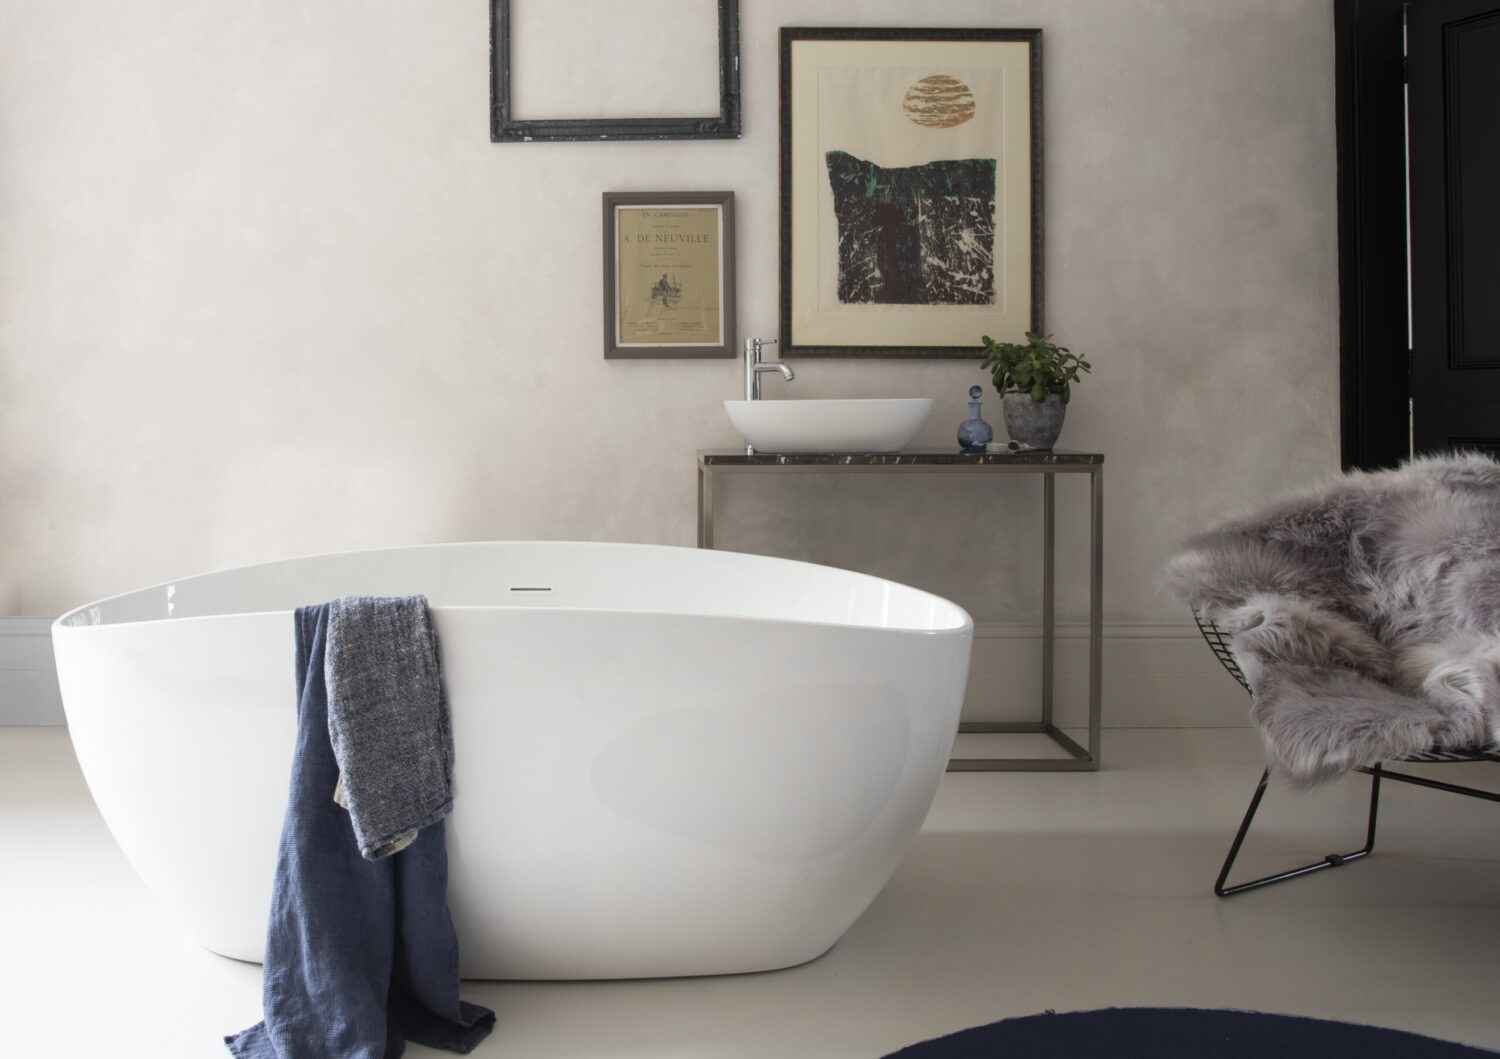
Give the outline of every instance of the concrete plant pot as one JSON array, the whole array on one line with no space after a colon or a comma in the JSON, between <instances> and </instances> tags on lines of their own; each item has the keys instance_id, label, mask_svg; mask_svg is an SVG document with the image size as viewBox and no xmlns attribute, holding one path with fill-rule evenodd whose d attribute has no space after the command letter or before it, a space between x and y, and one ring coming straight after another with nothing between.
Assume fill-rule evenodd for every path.
<instances>
[{"instance_id":1,"label":"concrete plant pot","mask_svg":"<svg viewBox=\"0 0 1500 1059\"><path fill-rule=\"evenodd\" d=\"M1048 394L1042 402L1035 402L1028 393L1003 393L1002 408L1005 427L1011 440L1032 449L1051 450L1061 431L1067 406L1059 394Z\"/></svg>"}]
</instances>

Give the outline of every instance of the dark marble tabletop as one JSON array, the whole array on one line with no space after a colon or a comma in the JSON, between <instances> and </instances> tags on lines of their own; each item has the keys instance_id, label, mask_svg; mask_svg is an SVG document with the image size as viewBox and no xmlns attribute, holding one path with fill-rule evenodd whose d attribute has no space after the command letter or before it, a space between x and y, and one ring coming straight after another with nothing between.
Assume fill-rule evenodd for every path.
<instances>
[{"instance_id":1,"label":"dark marble tabletop","mask_svg":"<svg viewBox=\"0 0 1500 1059\"><path fill-rule=\"evenodd\" d=\"M997 466L1086 466L1104 464L1104 454L1062 450L1040 451L965 453L951 449L926 449L916 448L894 453L756 453L748 456L743 450L703 450L697 454L704 467L758 466Z\"/></svg>"}]
</instances>

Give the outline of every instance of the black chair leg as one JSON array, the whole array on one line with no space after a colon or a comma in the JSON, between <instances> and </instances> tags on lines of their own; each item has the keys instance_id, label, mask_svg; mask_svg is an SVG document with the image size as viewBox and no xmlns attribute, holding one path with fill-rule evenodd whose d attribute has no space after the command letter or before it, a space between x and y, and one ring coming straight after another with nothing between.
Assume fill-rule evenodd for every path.
<instances>
[{"instance_id":1,"label":"black chair leg","mask_svg":"<svg viewBox=\"0 0 1500 1059\"><path fill-rule=\"evenodd\" d=\"M1322 870L1339 866L1366 856L1373 850L1375 840L1380 786L1382 774L1378 764L1364 770L1372 777L1366 840L1361 849L1345 854L1329 854L1319 861L1288 871L1227 887L1226 881L1267 788L1270 775L1269 767L1264 771L1214 886L1214 893L1221 898Z\"/></svg>"}]
</instances>

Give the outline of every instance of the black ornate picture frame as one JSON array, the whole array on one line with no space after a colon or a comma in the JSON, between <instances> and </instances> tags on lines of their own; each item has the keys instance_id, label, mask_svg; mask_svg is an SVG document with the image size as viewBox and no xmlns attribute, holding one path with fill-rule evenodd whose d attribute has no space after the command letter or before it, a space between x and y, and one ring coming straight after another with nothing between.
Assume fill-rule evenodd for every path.
<instances>
[{"instance_id":1,"label":"black ornate picture frame","mask_svg":"<svg viewBox=\"0 0 1500 1059\"><path fill-rule=\"evenodd\" d=\"M740 106L738 0L718 0L718 114L687 117L545 118L517 119L512 111L512 0L491 0L491 140L497 143L548 141L627 141L673 139L738 139L741 129ZM657 58L640 64L644 76L671 77L672 62ZM554 3L558 0L516 0L520 3Z\"/></svg>"},{"instance_id":2,"label":"black ornate picture frame","mask_svg":"<svg viewBox=\"0 0 1500 1059\"><path fill-rule=\"evenodd\" d=\"M979 357L983 335L1014 342L1042 328L1042 62L1040 29L781 28L780 35L780 356Z\"/></svg>"}]
</instances>

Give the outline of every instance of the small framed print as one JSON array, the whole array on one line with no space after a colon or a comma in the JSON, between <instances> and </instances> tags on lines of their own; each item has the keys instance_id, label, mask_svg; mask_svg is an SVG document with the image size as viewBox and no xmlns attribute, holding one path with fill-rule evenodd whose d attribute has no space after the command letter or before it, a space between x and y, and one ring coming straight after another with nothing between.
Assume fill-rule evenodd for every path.
<instances>
[{"instance_id":1,"label":"small framed print","mask_svg":"<svg viewBox=\"0 0 1500 1059\"><path fill-rule=\"evenodd\" d=\"M735 357L734 192L705 192L605 192L603 198L604 352L606 358L706 358Z\"/></svg>"}]
</instances>

